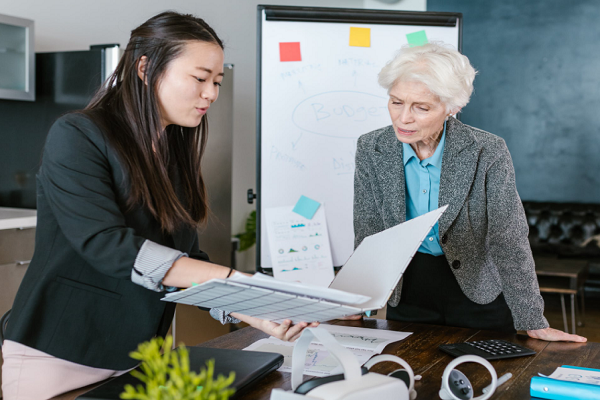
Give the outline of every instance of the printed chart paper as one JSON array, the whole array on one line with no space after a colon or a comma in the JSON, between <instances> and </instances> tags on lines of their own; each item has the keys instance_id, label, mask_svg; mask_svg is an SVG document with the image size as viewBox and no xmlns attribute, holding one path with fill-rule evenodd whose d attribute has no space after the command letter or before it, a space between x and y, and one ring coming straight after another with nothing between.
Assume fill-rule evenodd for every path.
<instances>
[{"instance_id":1,"label":"printed chart paper","mask_svg":"<svg viewBox=\"0 0 600 400\"><path fill-rule=\"evenodd\" d=\"M372 329L321 324L320 327L328 330L340 344L351 351L357 359L361 366L374 355L380 354L389 343L402 340L413 333L387 331ZM321 377L342 372L337 360L317 341L312 341L307 352L304 374ZM294 343L287 342L271 337L267 339L261 339L243 350L280 353L284 356L284 362L278 371L291 373L292 357Z\"/></svg>"},{"instance_id":2,"label":"printed chart paper","mask_svg":"<svg viewBox=\"0 0 600 400\"><path fill-rule=\"evenodd\" d=\"M325 287L329 285L334 278L334 272L326 221L324 205L322 204L317 210L312 219L308 219L292 211L294 207L281 207L266 209L266 215L267 233L271 255L274 278L286 281L293 281Z\"/></svg>"}]
</instances>

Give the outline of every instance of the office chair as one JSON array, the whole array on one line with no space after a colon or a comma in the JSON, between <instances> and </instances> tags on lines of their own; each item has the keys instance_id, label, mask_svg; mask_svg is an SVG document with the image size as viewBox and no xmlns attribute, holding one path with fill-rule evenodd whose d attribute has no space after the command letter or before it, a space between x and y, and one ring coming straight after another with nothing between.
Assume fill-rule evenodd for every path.
<instances>
[{"instance_id":1,"label":"office chair","mask_svg":"<svg viewBox=\"0 0 600 400\"><path fill-rule=\"evenodd\" d=\"M0 319L0 349L4 340L4 335L7 324L10 316L11 310L9 309Z\"/></svg>"}]
</instances>

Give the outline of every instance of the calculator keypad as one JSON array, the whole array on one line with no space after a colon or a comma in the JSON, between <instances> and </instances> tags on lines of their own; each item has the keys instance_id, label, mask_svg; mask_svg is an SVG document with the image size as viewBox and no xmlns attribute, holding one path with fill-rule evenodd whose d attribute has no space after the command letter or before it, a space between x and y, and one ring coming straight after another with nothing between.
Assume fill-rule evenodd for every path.
<instances>
[{"instance_id":1,"label":"calculator keypad","mask_svg":"<svg viewBox=\"0 0 600 400\"><path fill-rule=\"evenodd\" d=\"M467 354L475 354L489 360L524 356L536 354L533 350L524 347L504 340L484 340L480 341L476 341L444 345L440 346L440 349L456 357Z\"/></svg>"}]
</instances>

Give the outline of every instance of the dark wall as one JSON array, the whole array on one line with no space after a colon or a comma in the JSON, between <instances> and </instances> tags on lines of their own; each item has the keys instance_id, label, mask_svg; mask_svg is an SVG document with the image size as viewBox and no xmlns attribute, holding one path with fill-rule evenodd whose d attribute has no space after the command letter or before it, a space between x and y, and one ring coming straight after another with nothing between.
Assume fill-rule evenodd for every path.
<instances>
[{"instance_id":1,"label":"dark wall","mask_svg":"<svg viewBox=\"0 0 600 400\"><path fill-rule=\"evenodd\" d=\"M51 53L36 53L36 100L32 102L0 99L0 207L36 208L35 176L40 166L42 150L48 130L56 119L67 112L84 108L102 81L102 52L98 50Z\"/></svg>"},{"instance_id":2,"label":"dark wall","mask_svg":"<svg viewBox=\"0 0 600 400\"><path fill-rule=\"evenodd\" d=\"M463 110L462 121L500 136L505 139L513 158L519 192L523 200L600 203L600 2L596 0L512 0L492 1L470 0L427 0L428 11L463 12L463 52L479 72L475 80L475 92L468 106Z\"/></svg>"}]
</instances>

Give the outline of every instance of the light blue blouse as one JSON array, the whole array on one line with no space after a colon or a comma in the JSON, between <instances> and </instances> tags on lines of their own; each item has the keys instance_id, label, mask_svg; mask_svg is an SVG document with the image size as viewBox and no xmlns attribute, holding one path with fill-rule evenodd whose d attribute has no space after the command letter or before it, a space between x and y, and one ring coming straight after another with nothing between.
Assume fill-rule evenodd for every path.
<instances>
[{"instance_id":1,"label":"light blue blouse","mask_svg":"<svg viewBox=\"0 0 600 400\"><path fill-rule=\"evenodd\" d=\"M403 143L403 159L405 170L406 192L406 220L412 219L438 208L438 201L443 152L445 143L446 123L444 123L444 130L440 141L433 155L426 159L420 161L410 144ZM419 252L438 256L444 254L440 244L438 223L436 223L418 249Z\"/></svg>"}]
</instances>

